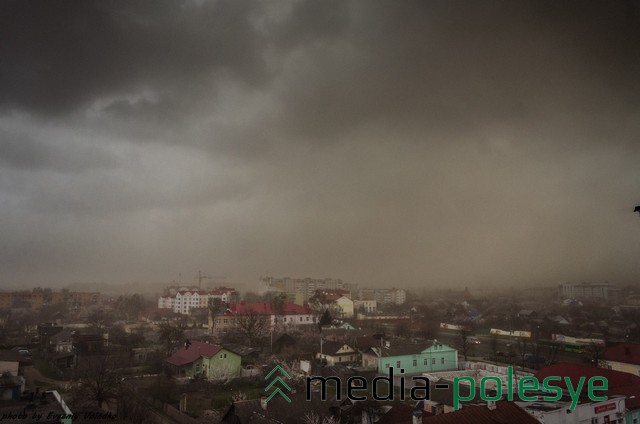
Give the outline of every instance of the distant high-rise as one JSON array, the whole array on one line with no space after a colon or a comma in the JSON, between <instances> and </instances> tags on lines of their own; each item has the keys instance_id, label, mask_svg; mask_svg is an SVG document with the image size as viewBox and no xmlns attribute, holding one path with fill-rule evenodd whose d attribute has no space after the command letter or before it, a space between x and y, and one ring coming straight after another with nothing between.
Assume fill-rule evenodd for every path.
<instances>
[{"instance_id":1,"label":"distant high-rise","mask_svg":"<svg viewBox=\"0 0 640 424\"><path fill-rule=\"evenodd\" d=\"M559 289L559 294L562 299L592 300L595 301L616 301L618 297L618 288L614 285L607 283L609 282L599 283L567 283L560 284Z\"/></svg>"},{"instance_id":2,"label":"distant high-rise","mask_svg":"<svg viewBox=\"0 0 640 424\"><path fill-rule=\"evenodd\" d=\"M344 289L350 291L354 291L358 285L345 283L340 279L324 278L326 279L306 278L293 278L287 277L277 278L268 276L261 279L265 284L271 288L284 292L291 298L302 297L302 301L306 301L315 294L316 290L329 289Z\"/></svg>"}]
</instances>

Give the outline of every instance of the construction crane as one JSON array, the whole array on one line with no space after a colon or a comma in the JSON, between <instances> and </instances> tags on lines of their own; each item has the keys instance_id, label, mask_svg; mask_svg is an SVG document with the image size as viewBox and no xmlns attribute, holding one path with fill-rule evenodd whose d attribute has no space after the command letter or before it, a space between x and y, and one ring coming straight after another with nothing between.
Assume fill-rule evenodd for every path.
<instances>
[{"instance_id":1,"label":"construction crane","mask_svg":"<svg viewBox=\"0 0 640 424\"><path fill-rule=\"evenodd\" d=\"M202 288L201 284L203 279L212 280L216 281L220 280L224 281L227 277L212 277L204 275L203 275L201 271L198 271L198 275L193 278L198 281L198 285L199 289L203 289Z\"/></svg>"},{"instance_id":2,"label":"construction crane","mask_svg":"<svg viewBox=\"0 0 640 424\"><path fill-rule=\"evenodd\" d=\"M198 281L198 287L201 291L202 287L202 280L207 279L212 279L212 277L207 276L203 275L201 271L199 269L198 274L194 279Z\"/></svg>"}]
</instances>

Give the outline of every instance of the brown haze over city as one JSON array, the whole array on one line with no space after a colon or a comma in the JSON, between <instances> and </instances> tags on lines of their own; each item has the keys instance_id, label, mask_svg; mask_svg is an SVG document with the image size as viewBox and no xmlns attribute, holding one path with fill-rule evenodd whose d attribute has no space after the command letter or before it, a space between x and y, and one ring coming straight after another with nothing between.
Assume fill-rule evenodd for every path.
<instances>
[{"instance_id":1,"label":"brown haze over city","mask_svg":"<svg viewBox=\"0 0 640 424\"><path fill-rule=\"evenodd\" d=\"M76 283L167 283L181 275L190 282L199 269L228 283L256 284L261 275L332 278L374 287L446 287L554 284L564 281L606 281L628 285L640 282L640 217L631 211L640 201L640 11L639 1L429 2L366 1L236 1L4 2L0 17L0 288L41 286L60 287Z\"/></svg>"}]
</instances>

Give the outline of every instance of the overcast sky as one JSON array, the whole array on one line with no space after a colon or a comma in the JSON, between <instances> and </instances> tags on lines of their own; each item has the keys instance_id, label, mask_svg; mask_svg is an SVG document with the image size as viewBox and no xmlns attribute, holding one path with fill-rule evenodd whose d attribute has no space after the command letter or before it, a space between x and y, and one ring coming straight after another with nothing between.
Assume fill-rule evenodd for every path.
<instances>
[{"instance_id":1,"label":"overcast sky","mask_svg":"<svg viewBox=\"0 0 640 424\"><path fill-rule=\"evenodd\" d=\"M565 281L608 281L619 284L640 283L640 217L631 211L640 201L640 3L636 1L198 1L4 1L0 9L0 287L62 285L80 282L170 282L180 274L189 281L199 270L228 282L256 283L261 275L331 278L377 287L410 287L555 284Z\"/></svg>"}]
</instances>

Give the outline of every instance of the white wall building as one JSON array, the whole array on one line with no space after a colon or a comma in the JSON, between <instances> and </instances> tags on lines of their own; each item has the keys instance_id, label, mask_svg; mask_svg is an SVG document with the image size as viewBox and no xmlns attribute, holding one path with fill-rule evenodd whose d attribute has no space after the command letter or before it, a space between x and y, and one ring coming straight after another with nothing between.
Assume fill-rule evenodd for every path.
<instances>
[{"instance_id":1,"label":"white wall building","mask_svg":"<svg viewBox=\"0 0 640 424\"><path fill-rule=\"evenodd\" d=\"M185 314L189 314L192 308L204 308L208 306L211 299L218 299L224 303L230 303L232 298L236 293L235 289L222 287L210 291L206 291L197 289L175 291L175 295L169 295L160 297L158 301L158 308L163 309L171 309L176 313Z\"/></svg>"}]
</instances>

